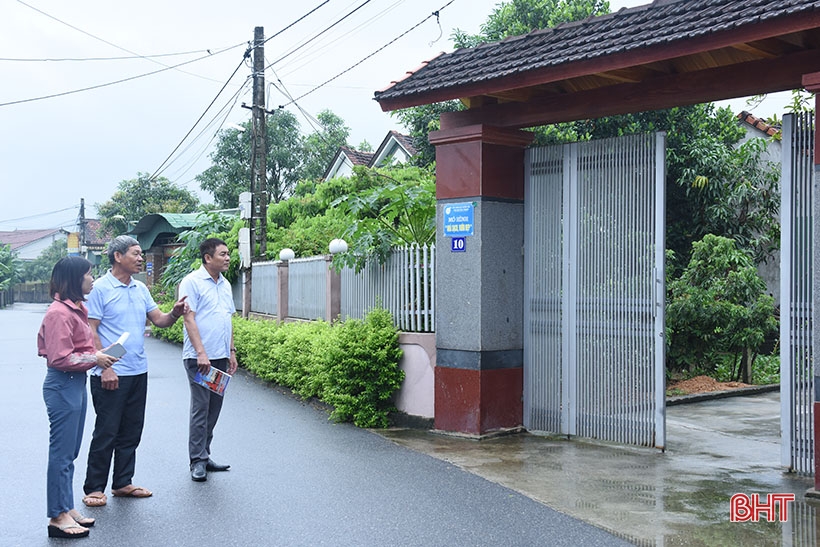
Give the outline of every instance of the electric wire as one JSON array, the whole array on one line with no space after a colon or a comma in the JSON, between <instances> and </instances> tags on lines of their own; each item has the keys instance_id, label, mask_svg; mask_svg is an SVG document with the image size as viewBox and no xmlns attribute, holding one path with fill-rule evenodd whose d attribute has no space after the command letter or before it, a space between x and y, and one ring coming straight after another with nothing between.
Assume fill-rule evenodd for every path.
<instances>
[{"instance_id":1,"label":"electric wire","mask_svg":"<svg viewBox=\"0 0 820 547\"><path fill-rule=\"evenodd\" d=\"M436 11L432 13L421 21L375 51L348 68L303 94L290 102L280 106L281 109L309 95L353 69L394 43L423 24L432 17L438 18L440 11L452 4L456 0L451 0Z\"/></svg>"},{"instance_id":2,"label":"electric wire","mask_svg":"<svg viewBox=\"0 0 820 547\"><path fill-rule=\"evenodd\" d=\"M79 208L79 204L74 206L62 209L21 217L3 220L0 220L0 224L5 224L15 222L35 219L41 217L63 212Z\"/></svg>"},{"instance_id":3,"label":"electric wire","mask_svg":"<svg viewBox=\"0 0 820 547\"><path fill-rule=\"evenodd\" d=\"M166 53L162 54L142 55L137 54L129 56L103 57L67 58L10 58L0 57L0 61L7 62L74 62L97 61L107 61L130 60L144 59L179 56L206 53L210 54L210 50L195 50L184 52Z\"/></svg>"},{"instance_id":4,"label":"electric wire","mask_svg":"<svg viewBox=\"0 0 820 547\"><path fill-rule=\"evenodd\" d=\"M264 40L263 44L278 36L312 14L320 8L327 4L331 0L326 0L321 4L320 4L311 10L282 29L270 37Z\"/></svg>"},{"instance_id":5,"label":"electric wire","mask_svg":"<svg viewBox=\"0 0 820 547\"><path fill-rule=\"evenodd\" d=\"M245 42L216 52L212 54L183 62L176 65L170 66L150 72L141 74L110 82L64 92L31 98L0 103L0 107L26 103L60 97L110 86L130 81L164 72L170 70L220 54L245 44Z\"/></svg>"},{"instance_id":6,"label":"electric wire","mask_svg":"<svg viewBox=\"0 0 820 547\"><path fill-rule=\"evenodd\" d=\"M338 19L330 25L312 37L308 39L288 52L265 68L269 68L275 64L286 58L302 48L306 46L339 24L369 3L372 0L365 0L365 1L339 19Z\"/></svg>"},{"instance_id":7,"label":"electric wire","mask_svg":"<svg viewBox=\"0 0 820 547\"><path fill-rule=\"evenodd\" d=\"M285 75L293 73L299 70L310 63L336 44L349 36L365 30L366 27L386 15L406 0L395 0L394 2L357 26L332 39L328 42L321 44L317 43L312 47L278 66L281 74L284 69L289 69L284 72ZM293 68L290 67L297 63L301 63Z\"/></svg>"},{"instance_id":8,"label":"electric wire","mask_svg":"<svg viewBox=\"0 0 820 547\"><path fill-rule=\"evenodd\" d=\"M241 61L239 62L231 75L202 114L193 125L180 142L150 177L149 180L153 180L165 165L181 146L192 132L225 89L238 71L243 65L250 52L250 46L246 51Z\"/></svg>"},{"instance_id":9,"label":"electric wire","mask_svg":"<svg viewBox=\"0 0 820 547\"><path fill-rule=\"evenodd\" d=\"M235 108L243 91L246 91L252 79L247 78L245 82L218 112L214 116L211 120L200 132L185 149L183 149L177 158L168 163L169 168L181 155L186 153L213 125L216 120L221 116L221 120L218 127L211 134L210 138L199 150L193 158L189 160L182 168L182 170L176 172L173 176L168 178L178 179L185 175L199 160L204 155L208 148L215 139L223 127L228 118ZM186 186L192 182L196 181L196 177L182 184Z\"/></svg>"}]
</instances>

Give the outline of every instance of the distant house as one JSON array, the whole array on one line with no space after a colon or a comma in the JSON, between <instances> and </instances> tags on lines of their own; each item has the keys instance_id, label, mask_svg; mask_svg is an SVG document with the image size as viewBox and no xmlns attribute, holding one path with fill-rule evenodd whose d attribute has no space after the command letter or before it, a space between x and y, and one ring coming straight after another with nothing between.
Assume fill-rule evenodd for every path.
<instances>
[{"instance_id":1,"label":"distant house","mask_svg":"<svg viewBox=\"0 0 820 547\"><path fill-rule=\"evenodd\" d=\"M177 236L184 231L194 227L199 213L156 213L143 216L132 229L129 234L134 236L139 242L145 254L145 281L148 287L158 282L165 268L175 249L181 246Z\"/></svg>"},{"instance_id":2,"label":"distant house","mask_svg":"<svg viewBox=\"0 0 820 547\"><path fill-rule=\"evenodd\" d=\"M9 245L12 251L16 253L18 259L27 261L36 259L42 252L56 241L61 240L65 241L67 239L69 232L61 228L55 229L32 229L8 231L0 231L0 244Z\"/></svg>"},{"instance_id":3,"label":"distant house","mask_svg":"<svg viewBox=\"0 0 820 547\"><path fill-rule=\"evenodd\" d=\"M767 151L761 159L781 163L781 153L782 143L777 136L780 132L781 128L770 124L746 111L742 111L737 116L745 130L747 134L740 140L739 144L744 143L753 138L765 138L769 143Z\"/></svg>"},{"instance_id":4,"label":"distant house","mask_svg":"<svg viewBox=\"0 0 820 547\"><path fill-rule=\"evenodd\" d=\"M324 174L323 179L327 180L337 177L348 177L352 175L354 166L360 165L371 168L403 164L416 154L416 150L412 142L412 138L395 131L391 130L374 153L362 152L346 146L341 147L330 163Z\"/></svg>"},{"instance_id":5,"label":"distant house","mask_svg":"<svg viewBox=\"0 0 820 547\"><path fill-rule=\"evenodd\" d=\"M761 160L774 162L779 165L782 160L782 143L777 136L780 132L781 128L770 124L746 111L743 111L737 115L747 134L737 144L746 142L753 138L765 138L768 143L767 151L762 156ZM776 251L770 260L757 266L758 273L767 284L767 293L774 298L776 307L780 307L780 252Z\"/></svg>"}]
</instances>

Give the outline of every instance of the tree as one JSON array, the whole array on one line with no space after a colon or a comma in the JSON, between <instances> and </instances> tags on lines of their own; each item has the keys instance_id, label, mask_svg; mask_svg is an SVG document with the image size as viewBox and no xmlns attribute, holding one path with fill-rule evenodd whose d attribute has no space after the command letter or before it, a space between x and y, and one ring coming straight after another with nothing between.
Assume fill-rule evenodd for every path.
<instances>
[{"instance_id":1,"label":"tree","mask_svg":"<svg viewBox=\"0 0 820 547\"><path fill-rule=\"evenodd\" d=\"M266 119L267 144L266 159L266 184L269 204L277 203L291 196L300 180L320 177L339 146L344 145L349 131L343 120L328 110L321 112L318 117L322 128L306 138L301 137L299 124L295 116L286 110L280 109L268 115ZM243 129L229 129L219 132L216 150L210 155L213 165L197 176L201 188L212 193L219 208L233 208L237 206L239 193L251 190L251 162L252 140L251 121L241 125Z\"/></svg>"},{"instance_id":2,"label":"tree","mask_svg":"<svg viewBox=\"0 0 820 547\"><path fill-rule=\"evenodd\" d=\"M65 239L59 239L54 241L39 254L34 260L28 261L22 261L19 276L19 281L26 282L49 281L54 266L56 262L67 255L67 243Z\"/></svg>"},{"instance_id":3,"label":"tree","mask_svg":"<svg viewBox=\"0 0 820 547\"><path fill-rule=\"evenodd\" d=\"M340 147L346 145L350 130L345 124L344 120L329 110L324 110L316 116L322 127L304 139L303 148L303 155L304 161L301 173L301 177L306 180L316 180L320 179Z\"/></svg>"},{"instance_id":4,"label":"tree","mask_svg":"<svg viewBox=\"0 0 820 547\"><path fill-rule=\"evenodd\" d=\"M508 37L523 35L538 29L551 28L563 23L579 21L591 16L601 15L609 13L609 2L605 0L512 0L499 3L480 28L480 34L470 35L458 28L453 31L452 38L457 48L474 47L482 43L496 42Z\"/></svg>"},{"instance_id":5,"label":"tree","mask_svg":"<svg viewBox=\"0 0 820 547\"><path fill-rule=\"evenodd\" d=\"M777 323L773 298L765 294L765 284L758 274L750 256L737 248L733 240L708 233L701 241L694 243L691 258L681 277L671 282L669 288L670 298L667 308L666 320L669 345L668 357L670 368L713 371L724 353L734 355L736 364L740 360L738 375L743 382L752 384L752 366L757 352L767 336L777 331Z\"/></svg>"},{"instance_id":6,"label":"tree","mask_svg":"<svg viewBox=\"0 0 820 547\"><path fill-rule=\"evenodd\" d=\"M196 177L202 189L211 192L218 207L226 209L238 207L240 193L251 190L251 165L253 133L250 120L241 125L244 130L232 129L223 130L219 133L216 150L210 155L214 164ZM289 195L299 178L299 170L302 160L302 139L297 118L288 111L279 109L266 116L266 186L268 203L277 203Z\"/></svg>"},{"instance_id":7,"label":"tree","mask_svg":"<svg viewBox=\"0 0 820 547\"><path fill-rule=\"evenodd\" d=\"M451 38L457 48L472 47L485 43L497 42L507 37L525 34L537 29L550 28L562 23L582 20L590 16L609 13L609 2L602 0L512 0L499 3L481 27L481 34L470 35L458 28L453 31ZM411 161L415 165L425 167L432 165L435 160L435 148L429 143L428 134L440 128L439 119L442 113L463 110L463 106L457 99L445 102L413 107L392 112L407 129L413 139L417 154ZM578 140L570 124L557 124L536 130L535 145L541 145Z\"/></svg>"},{"instance_id":8,"label":"tree","mask_svg":"<svg viewBox=\"0 0 820 547\"><path fill-rule=\"evenodd\" d=\"M9 289L14 282L16 277L17 267L17 260L9 245L0 245L0 291Z\"/></svg>"},{"instance_id":9,"label":"tree","mask_svg":"<svg viewBox=\"0 0 820 547\"><path fill-rule=\"evenodd\" d=\"M130 228L128 223L137 221L146 214L157 213L187 213L195 211L199 203L199 199L187 189L177 186L164 177L160 177L153 179L146 173L138 173L138 178L120 181L117 189L110 199L102 204L96 204L103 230L110 231L115 235L127 232Z\"/></svg>"},{"instance_id":10,"label":"tree","mask_svg":"<svg viewBox=\"0 0 820 547\"><path fill-rule=\"evenodd\" d=\"M334 202L352 221L344 235L350 242L349 252L339 255L337 262L361 270L370 258L375 258L381 263L385 262L392 246L427 245L435 242L435 215L436 207L434 174L430 171L415 167L404 167L381 170L369 170L358 167L354 169L357 176L381 180L382 184L373 184L371 189L339 198Z\"/></svg>"},{"instance_id":11,"label":"tree","mask_svg":"<svg viewBox=\"0 0 820 547\"><path fill-rule=\"evenodd\" d=\"M161 276L161 285L167 291L172 292L187 274L198 268L201 263L201 258L199 246L204 240L210 237L222 237L232 226L237 221L236 217L216 212L201 212L197 217L193 227L180 233L178 239L183 245L175 250Z\"/></svg>"}]
</instances>

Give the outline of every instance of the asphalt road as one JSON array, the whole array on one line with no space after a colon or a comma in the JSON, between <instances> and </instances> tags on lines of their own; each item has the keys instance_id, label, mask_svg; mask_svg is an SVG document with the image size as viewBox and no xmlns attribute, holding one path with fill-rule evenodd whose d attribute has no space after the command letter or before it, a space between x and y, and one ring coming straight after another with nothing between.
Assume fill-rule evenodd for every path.
<instances>
[{"instance_id":1,"label":"asphalt road","mask_svg":"<svg viewBox=\"0 0 820 547\"><path fill-rule=\"evenodd\" d=\"M150 371L146 425L138 456L134 484L154 490L152 499L109 498L107 507L86 509L80 500L94 413L90 401L83 447L75 473L75 497L79 509L98 520L88 539L52 541L46 537L45 482L48 436L48 423L41 389L46 367L43 359L36 356L36 334L46 306L20 303L0 311L0 375L4 388L0 397L0 545L26 547L64 544L117 546L450 546L629 545L619 538L448 463L398 445L370 431L328 421L327 412L264 384L240 370L230 383L212 447L214 460L233 465L229 472L211 473L204 484L190 480L187 453L188 390L179 347L150 337L146 342Z\"/></svg>"}]
</instances>

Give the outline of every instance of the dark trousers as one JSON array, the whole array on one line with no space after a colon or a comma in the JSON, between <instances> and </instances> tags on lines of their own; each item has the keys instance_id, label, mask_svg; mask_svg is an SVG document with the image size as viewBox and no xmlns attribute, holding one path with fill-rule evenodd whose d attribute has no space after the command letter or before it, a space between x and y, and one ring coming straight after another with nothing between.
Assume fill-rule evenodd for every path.
<instances>
[{"instance_id":1,"label":"dark trousers","mask_svg":"<svg viewBox=\"0 0 820 547\"><path fill-rule=\"evenodd\" d=\"M208 461L210 454L210 447L213 436L213 432L221 411L223 401L223 397L194 382L194 378L198 368L196 359L183 359L184 365L188 376L191 395L189 431L189 452L190 464L199 461ZM226 372L229 362L228 358L211 360L211 365Z\"/></svg>"},{"instance_id":2,"label":"dark trousers","mask_svg":"<svg viewBox=\"0 0 820 547\"><path fill-rule=\"evenodd\" d=\"M147 391L147 373L133 376L119 376L119 385L117 390L106 390L102 388L100 376L91 376L90 381L91 394L96 414L95 426L89 450L88 461L84 490L85 494L97 491L104 492L106 487L113 454L112 489L118 489L130 485L135 471L136 450L140 442L143 429Z\"/></svg>"}]
</instances>

